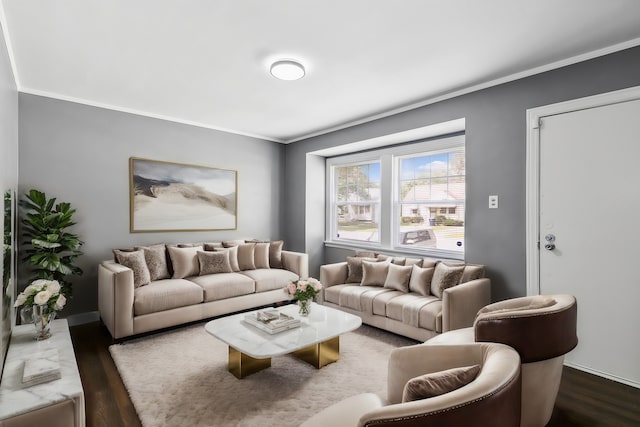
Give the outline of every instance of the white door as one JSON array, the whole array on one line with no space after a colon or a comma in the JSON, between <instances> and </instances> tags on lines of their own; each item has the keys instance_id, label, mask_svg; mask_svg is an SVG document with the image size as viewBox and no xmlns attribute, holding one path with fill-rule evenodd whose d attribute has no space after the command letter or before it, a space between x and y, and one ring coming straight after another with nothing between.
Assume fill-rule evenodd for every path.
<instances>
[{"instance_id":1,"label":"white door","mask_svg":"<svg viewBox=\"0 0 640 427\"><path fill-rule=\"evenodd\" d=\"M640 99L540 117L539 142L539 289L540 294L566 293L575 295L578 303L578 347L566 356L567 365L640 387ZM555 242L547 242L547 237L555 236ZM544 248L547 243L554 244L555 248Z\"/></svg>"}]
</instances>

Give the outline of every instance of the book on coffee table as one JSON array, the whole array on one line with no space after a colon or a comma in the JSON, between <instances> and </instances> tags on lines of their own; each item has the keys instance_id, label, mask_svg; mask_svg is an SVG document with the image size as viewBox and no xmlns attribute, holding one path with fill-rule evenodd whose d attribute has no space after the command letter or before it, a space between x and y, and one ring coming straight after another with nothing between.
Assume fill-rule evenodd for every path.
<instances>
[{"instance_id":1,"label":"book on coffee table","mask_svg":"<svg viewBox=\"0 0 640 427\"><path fill-rule=\"evenodd\" d=\"M273 334L299 327L301 323L299 319L287 314L281 313L279 310L273 309L246 314L244 318L245 322L255 327L268 333Z\"/></svg>"},{"instance_id":2,"label":"book on coffee table","mask_svg":"<svg viewBox=\"0 0 640 427\"><path fill-rule=\"evenodd\" d=\"M61 378L61 373L57 349L51 349L45 351L32 354L29 358L24 361L24 367L22 379L22 387L28 387L34 385L59 379Z\"/></svg>"}]
</instances>

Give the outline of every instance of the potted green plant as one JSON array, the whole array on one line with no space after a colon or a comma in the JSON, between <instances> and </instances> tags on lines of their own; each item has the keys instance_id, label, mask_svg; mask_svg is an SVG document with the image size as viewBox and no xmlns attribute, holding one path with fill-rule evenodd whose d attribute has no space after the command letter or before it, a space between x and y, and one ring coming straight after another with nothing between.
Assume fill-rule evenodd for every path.
<instances>
[{"instance_id":1,"label":"potted green plant","mask_svg":"<svg viewBox=\"0 0 640 427\"><path fill-rule=\"evenodd\" d=\"M79 250L83 243L76 235L65 230L76 224L71 219L76 210L71 208L71 203L56 203L56 198L47 199L45 193L32 189L25 196L25 200L21 200L21 206L26 210L22 222L22 236L27 239L23 242L26 248L24 260L32 267L35 279L56 280L61 286L61 295L71 296L71 284L65 279L70 275L82 275L82 270L75 263L77 258L83 253Z\"/></svg>"}]
</instances>

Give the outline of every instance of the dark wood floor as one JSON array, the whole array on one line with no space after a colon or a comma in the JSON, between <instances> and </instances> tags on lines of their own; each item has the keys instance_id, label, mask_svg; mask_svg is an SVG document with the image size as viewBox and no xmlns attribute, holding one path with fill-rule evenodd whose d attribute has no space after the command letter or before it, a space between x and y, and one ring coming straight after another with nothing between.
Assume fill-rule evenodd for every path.
<instances>
[{"instance_id":1,"label":"dark wood floor","mask_svg":"<svg viewBox=\"0 0 640 427\"><path fill-rule=\"evenodd\" d=\"M71 327L71 334L84 389L86 405L87 427L102 427L141 426L140 422L108 350L111 340L107 330L98 322ZM640 426L640 390L570 368L565 367L554 413L548 427L595 427Z\"/></svg>"}]
</instances>

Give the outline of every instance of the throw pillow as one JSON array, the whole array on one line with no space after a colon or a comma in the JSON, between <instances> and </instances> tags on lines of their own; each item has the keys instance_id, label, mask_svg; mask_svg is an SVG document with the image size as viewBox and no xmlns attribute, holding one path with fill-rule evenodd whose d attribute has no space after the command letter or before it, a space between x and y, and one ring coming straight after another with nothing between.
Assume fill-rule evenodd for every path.
<instances>
[{"instance_id":1,"label":"throw pillow","mask_svg":"<svg viewBox=\"0 0 640 427\"><path fill-rule=\"evenodd\" d=\"M361 284L363 286L384 286L391 263L385 262L371 262L365 261L361 263L363 272Z\"/></svg>"},{"instance_id":2,"label":"throw pillow","mask_svg":"<svg viewBox=\"0 0 640 427\"><path fill-rule=\"evenodd\" d=\"M363 275L363 269L362 264L364 260L374 262L378 260L375 258L351 257L347 257L348 272L348 276L345 283L361 283Z\"/></svg>"},{"instance_id":3,"label":"throw pillow","mask_svg":"<svg viewBox=\"0 0 640 427\"><path fill-rule=\"evenodd\" d=\"M459 282L465 267L464 265L456 266L449 266L442 262L436 264L430 288L432 294L441 299L445 289L452 287L458 284Z\"/></svg>"},{"instance_id":4,"label":"throw pillow","mask_svg":"<svg viewBox=\"0 0 640 427\"><path fill-rule=\"evenodd\" d=\"M413 267L411 266L401 266L393 263L389 265L387 276L383 287L397 290L403 292L407 293L409 290L409 282Z\"/></svg>"},{"instance_id":5,"label":"throw pillow","mask_svg":"<svg viewBox=\"0 0 640 427\"><path fill-rule=\"evenodd\" d=\"M197 251L204 251L202 246L179 248L181 247L168 246L167 249L169 253L174 272L173 273L172 278L177 279L181 279L187 277L199 275L199 262L197 256Z\"/></svg>"},{"instance_id":6,"label":"throw pillow","mask_svg":"<svg viewBox=\"0 0 640 427\"><path fill-rule=\"evenodd\" d=\"M479 279L484 277L485 269L485 265L466 265L460 280L460 283L465 283L474 280Z\"/></svg>"},{"instance_id":7,"label":"throw pillow","mask_svg":"<svg viewBox=\"0 0 640 427\"><path fill-rule=\"evenodd\" d=\"M129 252L114 249L113 252L117 262L129 268L133 271L134 287L135 288L149 284L151 280L149 271L145 259L144 252L140 250Z\"/></svg>"},{"instance_id":8,"label":"throw pillow","mask_svg":"<svg viewBox=\"0 0 640 427\"><path fill-rule=\"evenodd\" d=\"M200 269L200 275L223 273L231 273L232 271L229 259L229 251L223 251L214 252L210 251L198 251L197 253Z\"/></svg>"},{"instance_id":9,"label":"throw pillow","mask_svg":"<svg viewBox=\"0 0 640 427\"><path fill-rule=\"evenodd\" d=\"M284 241L280 240L270 242L269 251L269 264L271 268L283 268L282 253Z\"/></svg>"},{"instance_id":10,"label":"throw pillow","mask_svg":"<svg viewBox=\"0 0 640 427\"><path fill-rule=\"evenodd\" d=\"M238 266L241 271L250 270L255 270L254 251L255 247L255 243L243 243L237 246L237 250Z\"/></svg>"},{"instance_id":11,"label":"throw pillow","mask_svg":"<svg viewBox=\"0 0 640 427\"><path fill-rule=\"evenodd\" d=\"M416 265L419 267L423 267L423 261L425 261L421 258L406 258L405 266L406 265Z\"/></svg>"},{"instance_id":12,"label":"throw pillow","mask_svg":"<svg viewBox=\"0 0 640 427\"><path fill-rule=\"evenodd\" d=\"M472 382L477 376L480 371L480 365L473 365L464 367L454 368L443 371L423 375L410 379L404 387L402 401L407 402L424 399L441 395L458 389Z\"/></svg>"},{"instance_id":13,"label":"throw pillow","mask_svg":"<svg viewBox=\"0 0 640 427\"><path fill-rule=\"evenodd\" d=\"M373 252L369 251L358 251L360 252L356 252L355 256L357 257L370 258L376 258L377 254Z\"/></svg>"},{"instance_id":14,"label":"throw pillow","mask_svg":"<svg viewBox=\"0 0 640 427\"><path fill-rule=\"evenodd\" d=\"M430 291L431 283L435 269L434 267L428 268L422 268L417 265L412 265L412 271L409 283L409 288L410 292L414 292L419 294L423 296L430 296Z\"/></svg>"},{"instance_id":15,"label":"throw pillow","mask_svg":"<svg viewBox=\"0 0 640 427\"><path fill-rule=\"evenodd\" d=\"M233 240L223 241L222 244L224 248L230 248L228 247L238 246L245 243L245 240L243 239L235 239L237 240Z\"/></svg>"},{"instance_id":16,"label":"throw pillow","mask_svg":"<svg viewBox=\"0 0 640 427\"><path fill-rule=\"evenodd\" d=\"M238 262L238 248L239 247L235 246L234 247L226 248L216 248L215 250L216 252L221 251L228 251L229 253L229 259L232 271L235 272L241 271Z\"/></svg>"},{"instance_id":17,"label":"throw pillow","mask_svg":"<svg viewBox=\"0 0 640 427\"><path fill-rule=\"evenodd\" d=\"M424 257L423 260L421 267L426 268L435 267L439 260L437 260L432 258Z\"/></svg>"},{"instance_id":18,"label":"throw pillow","mask_svg":"<svg viewBox=\"0 0 640 427\"><path fill-rule=\"evenodd\" d=\"M167 260L166 247L163 243L156 245L135 247L136 250L143 250L145 259L150 275L150 280L152 281L164 279L171 277L169 272Z\"/></svg>"},{"instance_id":19,"label":"throw pillow","mask_svg":"<svg viewBox=\"0 0 640 427\"><path fill-rule=\"evenodd\" d=\"M223 248L223 246L221 242L207 242L203 244L203 246L205 251L213 251L217 248Z\"/></svg>"},{"instance_id":20,"label":"throw pillow","mask_svg":"<svg viewBox=\"0 0 640 427\"><path fill-rule=\"evenodd\" d=\"M255 243L254 252L254 261L256 269L270 269L269 258L269 252L270 242L261 242L259 243Z\"/></svg>"}]
</instances>

